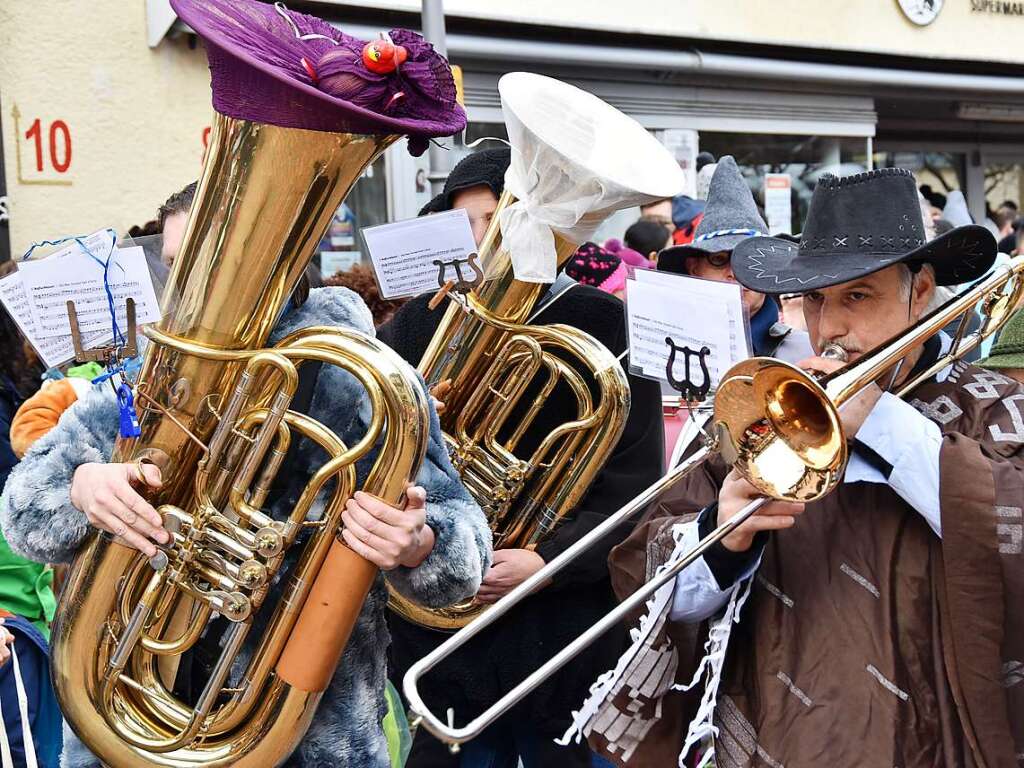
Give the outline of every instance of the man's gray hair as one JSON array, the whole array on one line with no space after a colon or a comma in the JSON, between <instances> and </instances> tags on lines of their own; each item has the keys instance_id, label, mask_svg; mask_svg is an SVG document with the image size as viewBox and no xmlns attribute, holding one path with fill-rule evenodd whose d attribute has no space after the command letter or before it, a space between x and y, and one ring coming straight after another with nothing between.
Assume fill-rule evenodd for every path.
<instances>
[{"instance_id":1,"label":"man's gray hair","mask_svg":"<svg viewBox=\"0 0 1024 768\"><path fill-rule=\"evenodd\" d=\"M897 265L900 283L900 295L903 300L909 301L914 278L914 274L906 264L901 263ZM933 291L922 316L927 315L948 301L952 297L952 290L936 286ZM923 264L917 274L930 273L934 281L935 276L934 267L930 264Z\"/></svg>"}]
</instances>

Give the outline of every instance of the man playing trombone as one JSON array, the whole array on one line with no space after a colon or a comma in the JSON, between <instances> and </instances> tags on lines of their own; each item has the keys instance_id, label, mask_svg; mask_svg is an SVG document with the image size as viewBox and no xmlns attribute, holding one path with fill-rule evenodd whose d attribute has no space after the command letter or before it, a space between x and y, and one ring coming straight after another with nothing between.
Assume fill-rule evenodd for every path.
<instances>
[{"instance_id":1,"label":"man playing trombone","mask_svg":"<svg viewBox=\"0 0 1024 768\"><path fill-rule=\"evenodd\" d=\"M939 334L912 349L839 411L851 458L841 482L831 494L809 504L769 503L677 576L671 595L653 601L636 645L580 711L574 727L619 765L667 765L710 735L718 768L746 766L1018 766L1024 735L1024 389L1002 375L961 362L948 364L901 399L890 391L941 360L953 341ZM800 367L828 374L844 364L821 356L830 347L854 363L882 342L915 326L928 311L936 286L975 281L992 266L996 242L978 226L961 227L926 244L912 174L899 169L885 169L847 178L825 177L815 190L800 245L773 238L753 238L736 246L732 269L743 286L766 293L801 291L812 345L818 354ZM756 489L716 458L686 477L680 501L656 506L610 558L614 587L623 598L760 495Z\"/></svg>"}]
</instances>

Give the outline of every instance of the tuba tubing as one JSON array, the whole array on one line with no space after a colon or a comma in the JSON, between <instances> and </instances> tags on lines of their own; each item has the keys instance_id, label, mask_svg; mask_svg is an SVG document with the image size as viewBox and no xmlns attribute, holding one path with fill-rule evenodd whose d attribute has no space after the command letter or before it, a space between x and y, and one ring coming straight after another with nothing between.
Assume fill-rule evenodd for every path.
<instances>
[{"instance_id":1,"label":"tuba tubing","mask_svg":"<svg viewBox=\"0 0 1024 768\"><path fill-rule=\"evenodd\" d=\"M796 498L784 495L778 486L750 471L756 457L744 456L749 446L731 445L736 458L733 467L764 493L703 539L671 566L665 568L465 726L456 727L452 713L443 721L425 704L418 684L423 676L541 587L567 565L710 458L730 436L728 430L717 429L717 444L704 445L500 600L490 610L410 667L402 683L415 722L421 723L441 741L454 745L472 740L615 625L625 620L657 591L772 500L807 501L827 495L840 480L846 461L845 441L838 415L841 406L890 371L896 372L905 355L958 317L962 318L949 351L923 371L904 382L893 393L902 398L927 379L968 354L1004 326L1024 293L1024 255L998 268L994 273L896 336L845 367L820 379L787 363L768 358L753 358L738 364L723 376L718 393L731 381L749 380L752 364L770 372L784 371L803 391L819 395L813 405L833 416L827 423L839 433L828 436L840 466L826 466L824 484L816 489L815 495ZM980 302L984 318L980 329L966 335L970 314ZM731 414L723 414L716 395L715 420L719 424ZM766 420L771 403L757 406ZM792 435L782 423L780 433ZM803 492L806 486L793 486Z\"/></svg>"}]
</instances>

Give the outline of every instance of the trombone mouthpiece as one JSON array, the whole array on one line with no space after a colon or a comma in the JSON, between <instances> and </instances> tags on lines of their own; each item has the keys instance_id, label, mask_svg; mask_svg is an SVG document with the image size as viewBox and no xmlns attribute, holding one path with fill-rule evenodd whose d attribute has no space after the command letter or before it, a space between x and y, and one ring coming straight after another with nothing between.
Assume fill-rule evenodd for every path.
<instances>
[{"instance_id":1,"label":"trombone mouthpiece","mask_svg":"<svg viewBox=\"0 0 1024 768\"><path fill-rule=\"evenodd\" d=\"M847 362L849 356L847 350L837 343L833 342L829 342L823 349L820 355L821 358L843 362Z\"/></svg>"}]
</instances>

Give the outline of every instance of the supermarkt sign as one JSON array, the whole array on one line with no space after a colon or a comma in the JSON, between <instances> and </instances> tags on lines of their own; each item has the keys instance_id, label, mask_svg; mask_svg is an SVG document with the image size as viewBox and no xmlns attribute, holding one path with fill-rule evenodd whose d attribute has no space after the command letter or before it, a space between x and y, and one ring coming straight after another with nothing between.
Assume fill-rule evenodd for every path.
<instances>
[{"instance_id":1,"label":"supermarkt sign","mask_svg":"<svg viewBox=\"0 0 1024 768\"><path fill-rule=\"evenodd\" d=\"M1011 16L1024 16L1024 2L1019 2L1008 0L971 0L971 11L978 13L987 13L996 15Z\"/></svg>"}]
</instances>

